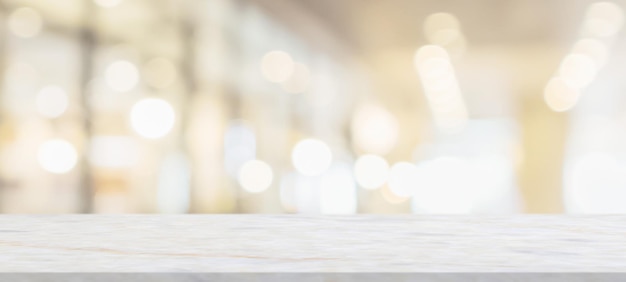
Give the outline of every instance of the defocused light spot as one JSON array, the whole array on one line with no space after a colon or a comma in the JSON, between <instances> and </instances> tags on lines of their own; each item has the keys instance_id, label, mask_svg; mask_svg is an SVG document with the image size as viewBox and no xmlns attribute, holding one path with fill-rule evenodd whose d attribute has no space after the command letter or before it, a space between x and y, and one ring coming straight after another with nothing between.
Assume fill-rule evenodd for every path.
<instances>
[{"instance_id":1,"label":"defocused light spot","mask_svg":"<svg viewBox=\"0 0 626 282\"><path fill-rule=\"evenodd\" d=\"M578 41L573 47L572 54L579 54L587 56L593 60L597 68L603 67L606 62L608 56L608 52L607 47L605 43L596 39L592 39L586 38Z\"/></svg>"},{"instance_id":2,"label":"defocused light spot","mask_svg":"<svg viewBox=\"0 0 626 282\"><path fill-rule=\"evenodd\" d=\"M296 94L306 92L309 88L311 78L310 77L310 72L307 66L303 64L299 63L295 63L292 75L285 81L281 84L284 90L289 93Z\"/></svg>"},{"instance_id":3,"label":"defocused light spot","mask_svg":"<svg viewBox=\"0 0 626 282\"><path fill-rule=\"evenodd\" d=\"M458 20L454 15L447 13L435 13L428 16L424 22L424 31L427 37L438 31L451 29L452 30L460 30L460 24Z\"/></svg>"},{"instance_id":4,"label":"defocused light spot","mask_svg":"<svg viewBox=\"0 0 626 282\"><path fill-rule=\"evenodd\" d=\"M67 141L59 139L54 139L45 142L39 147L38 154L38 161L41 167L45 170L52 173L59 174L67 173L73 169L77 163L78 157L76 149Z\"/></svg>"},{"instance_id":5,"label":"defocused light spot","mask_svg":"<svg viewBox=\"0 0 626 282\"><path fill-rule=\"evenodd\" d=\"M47 118L56 118L60 116L67 110L68 106L68 97L66 92L61 88L57 86L46 86L39 91L36 98L36 104L38 112L43 116Z\"/></svg>"},{"instance_id":6,"label":"defocused light spot","mask_svg":"<svg viewBox=\"0 0 626 282\"><path fill-rule=\"evenodd\" d=\"M315 176L320 175L326 171L330 167L332 160L332 153L330 148L322 141L314 139L306 139L297 143L292 152L292 162L297 171L304 175L311 176Z\"/></svg>"},{"instance_id":7,"label":"defocused light spot","mask_svg":"<svg viewBox=\"0 0 626 282\"><path fill-rule=\"evenodd\" d=\"M357 195L355 183L349 166L347 165L333 165L329 171L322 176L320 194L320 209L323 214L354 214L357 210Z\"/></svg>"},{"instance_id":8,"label":"defocused light spot","mask_svg":"<svg viewBox=\"0 0 626 282\"><path fill-rule=\"evenodd\" d=\"M19 8L11 13L8 20L8 27L11 32L17 36L25 38L35 37L42 29L42 20L40 14L36 10L26 7L22 7L24 8Z\"/></svg>"},{"instance_id":9,"label":"defocused light spot","mask_svg":"<svg viewBox=\"0 0 626 282\"><path fill-rule=\"evenodd\" d=\"M224 139L224 164L227 171L231 176L235 177L239 174L240 169L243 164L256 158L256 138L253 130L245 121L235 120L230 123L226 131Z\"/></svg>"},{"instance_id":10,"label":"defocused light spot","mask_svg":"<svg viewBox=\"0 0 626 282\"><path fill-rule=\"evenodd\" d=\"M266 54L263 58L261 64L261 70L266 79L270 81L270 82L279 83L286 81L291 76L294 71L295 67L294 61L288 53L281 51L273 51Z\"/></svg>"},{"instance_id":11,"label":"defocused light spot","mask_svg":"<svg viewBox=\"0 0 626 282\"><path fill-rule=\"evenodd\" d=\"M166 157L161 165L158 176L157 193L157 198L158 208L160 212L177 214L186 213L189 211L190 196L190 184L191 180L190 171L190 166L188 161L184 154L180 153L175 153Z\"/></svg>"},{"instance_id":12,"label":"defocused light spot","mask_svg":"<svg viewBox=\"0 0 626 282\"><path fill-rule=\"evenodd\" d=\"M624 13L622 8L614 3L606 2L598 2L590 5L587 11L587 14L583 29L585 31L591 35L599 37L607 37L615 35L622 27L624 19Z\"/></svg>"},{"instance_id":13,"label":"defocused light spot","mask_svg":"<svg viewBox=\"0 0 626 282\"><path fill-rule=\"evenodd\" d=\"M131 90L136 87L139 81L139 73L135 65L127 61L116 61L109 65L106 70L105 75L106 84L114 90L121 92L127 92Z\"/></svg>"},{"instance_id":14,"label":"defocused light spot","mask_svg":"<svg viewBox=\"0 0 626 282\"><path fill-rule=\"evenodd\" d=\"M145 138L154 139L161 138L170 132L174 126L175 122L175 112L171 105L165 100L153 98L147 98L139 101L132 107L130 115L130 120L132 128L140 135Z\"/></svg>"},{"instance_id":15,"label":"defocused light spot","mask_svg":"<svg viewBox=\"0 0 626 282\"><path fill-rule=\"evenodd\" d=\"M415 188L413 196L414 211L423 211L428 213L447 214L461 214L470 212L474 204L474 200L480 191L473 189L472 173L473 173L471 166L464 160L452 157L442 157L422 163L415 171L413 175L415 183Z\"/></svg>"},{"instance_id":16,"label":"defocused light spot","mask_svg":"<svg viewBox=\"0 0 626 282\"><path fill-rule=\"evenodd\" d=\"M467 123L468 117L468 113L447 51L440 46L430 45L421 47L416 53L415 58L415 66L421 79L425 94L428 99L429 105L432 110L434 117L434 122L441 131L445 133L456 133L462 130Z\"/></svg>"},{"instance_id":17,"label":"defocused light spot","mask_svg":"<svg viewBox=\"0 0 626 282\"><path fill-rule=\"evenodd\" d=\"M94 0L95 3L99 6L107 8L115 7L119 5L124 0Z\"/></svg>"},{"instance_id":18,"label":"defocused light spot","mask_svg":"<svg viewBox=\"0 0 626 282\"><path fill-rule=\"evenodd\" d=\"M271 167L263 161L256 160L252 160L245 163L241 168L238 176L238 180L242 188L248 192L253 193L260 193L268 189L272 183L273 179L273 173Z\"/></svg>"},{"instance_id":19,"label":"defocused light spot","mask_svg":"<svg viewBox=\"0 0 626 282\"><path fill-rule=\"evenodd\" d=\"M553 110L559 112L567 111L568 110L575 106L579 98L580 94L578 90L571 87L567 84L561 79L557 77L550 80L546 87L544 91L544 98L548 106Z\"/></svg>"},{"instance_id":20,"label":"defocused light spot","mask_svg":"<svg viewBox=\"0 0 626 282\"><path fill-rule=\"evenodd\" d=\"M90 163L97 167L108 168L127 168L132 167L139 161L139 146L136 140L130 137L120 136L96 136L91 139L90 145L89 156Z\"/></svg>"},{"instance_id":21,"label":"defocused light spot","mask_svg":"<svg viewBox=\"0 0 626 282\"><path fill-rule=\"evenodd\" d=\"M418 173L417 167L414 164L406 162L401 162L393 165L390 169L388 186L392 193L400 197L408 197L412 196L414 192L417 187L416 177Z\"/></svg>"},{"instance_id":22,"label":"defocused light spot","mask_svg":"<svg viewBox=\"0 0 626 282\"><path fill-rule=\"evenodd\" d=\"M573 201L576 210L583 213L592 213L617 214L626 212L626 205L624 205L624 200L626 196L626 168L610 155L602 153L592 153L582 157L575 162L573 168L569 174L569 179L566 179Z\"/></svg>"},{"instance_id":23,"label":"defocused light spot","mask_svg":"<svg viewBox=\"0 0 626 282\"><path fill-rule=\"evenodd\" d=\"M438 45L444 48L455 57L462 55L465 51L466 47L466 41L461 28L460 22L454 15L447 13L435 13L427 17L424 23L424 32L427 39L431 44Z\"/></svg>"},{"instance_id":24,"label":"defocused light spot","mask_svg":"<svg viewBox=\"0 0 626 282\"><path fill-rule=\"evenodd\" d=\"M384 185L388 178L389 165L385 159L379 156L375 155L365 155L358 158L355 164L354 169L354 174L358 183L362 187L366 189L375 189L380 187Z\"/></svg>"},{"instance_id":25,"label":"defocused light spot","mask_svg":"<svg viewBox=\"0 0 626 282\"><path fill-rule=\"evenodd\" d=\"M388 203L396 205L397 204L401 204L406 202L411 198L409 197L404 197L396 195L389 187L387 184L380 189L380 192L383 197Z\"/></svg>"},{"instance_id":26,"label":"defocused light spot","mask_svg":"<svg viewBox=\"0 0 626 282\"><path fill-rule=\"evenodd\" d=\"M353 135L353 141L355 146L359 149L367 153L371 153L375 154L384 155L388 153L393 149L397 142L399 133L399 126L396 117L385 109L375 104L368 103L359 107L352 118L351 130Z\"/></svg>"},{"instance_id":27,"label":"defocused light spot","mask_svg":"<svg viewBox=\"0 0 626 282\"><path fill-rule=\"evenodd\" d=\"M154 58L145 65L143 75L144 73L145 81L149 86L156 88L165 88L173 84L177 78L177 70L175 65L169 60L165 58Z\"/></svg>"},{"instance_id":28,"label":"defocused light spot","mask_svg":"<svg viewBox=\"0 0 626 282\"><path fill-rule=\"evenodd\" d=\"M559 75L563 81L571 87L578 89L581 89L587 86L592 82L596 75L597 67L593 59L586 55L578 54L569 54L563 61L559 70Z\"/></svg>"}]
</instances>

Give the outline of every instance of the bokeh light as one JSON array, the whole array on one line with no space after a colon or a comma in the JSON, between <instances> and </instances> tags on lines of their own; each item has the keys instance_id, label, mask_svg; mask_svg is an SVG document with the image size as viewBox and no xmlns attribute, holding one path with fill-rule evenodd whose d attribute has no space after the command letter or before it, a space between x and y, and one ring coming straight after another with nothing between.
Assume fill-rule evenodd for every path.
<instances>
[{"instance_id":1,"label":"bokeh light","mask_svg":"<svg viewBox=\"0 0 626 282\"><path fill-rule=\"evenodd\" d=\"M390 170L389 177L389 181L388 185L391 192L397 196L402 197L411 197L414 193L417 188L418 183L417 181L418 171L417 166L411 163L405 162L401 162L393 165Z\"/></svg>"},{"instance_id":2,"label":"bokeh light","mask_svg":"<svg viewBox=\"0 0 626 282\"><path fill-rule=\"evenodd\" d=\"M176 117L174 110L170 104L165 100L154 98L147 98L136 102L131 109L130 118L130 122L132 127L137 133L143 137L151 139L155 139L163 137L169 133L174 126Z\"/></svg>"},{"instance_id":3,"label":"bokeh light","mask_svg":"<svg viewBox=\"0 0 626 282\"><path fill-rule=\"evenodd\" d=\"M68 106L68 96L66 92L61 87L50 85L52 86L47 86L41 89L37 95L36 100L37 109L39 113L44 117L49 118L57 118L63 114L67 110Z\"/></svg>"},{"instance_id":4,"label":"bokeh light","mask_svg":"<svg viewBox=\"0 0 626 282\"><path fill-rule=\"evenodd\" d=\"M238 179L239 183L244 190L251 193L260 193L268 189L271 185L273 181L273 172L271 167L266 163L262 161L258 160L254 160L244 163L239 172Z\"/></svg>"},{"instance_id":5,"label":"bokeh light","mask_svg":"<svg viewBox=\"0 0 626 282\"><path fill-rule=\"evenodd\" d=\"M381 187L387 182L389 170L389 165L387 161L383 158L379 156L375 155L363 155L356 160L354 167L354 173L357 183L362 187L369 190L376 189Z\"/></svg>"},{"instance_id":6,"label":"bokeh light","mask_svg":"<svg viewBox=\"0 0 626 282\"><path fill-rule=\"evenodd\" d=\"M551 79L544 90L544 98L548 106L553 110L559 112L567 111L568 110L575 106L579 98L580 94L579 90L572 87L565 82L559 77Z\"/></svg>"},{"instance_id":7,"label":"bokeh light","mask_svg":"<svg viewBox=\"0 0 626 282\"><path fill-rule=\"evenodd\" d=\"M109 65L106 69L105 74L105 79L108 86L112 89L116 91L123 92L127 92L131 90L136 87L139 81L139 72L136 66L130 62L126 61L115 61Z\"/></svg>"},{"instance_id":8,"label":"bokeh light","mask_svg":"<svg viewBox=\"0 0 626 282\"><path fill-rule=\"evenodd\" d=\"M296 144L292 151L291 157L293 166L295 167L297 171L304 175L311 176L315 176L320 175L326 171L331 165L333 157L330 147L322 141L315 139L305 139Z\"/></svg>"},{"instance_id":9,"label":"bokeh light","mask_svg":"<svg viewBox=\"0 0 626 282\"><path fill-rule=\"evenodd\" d=\"M45 142L38 148L38 162L43 169L51 173L58 174L63 174L69 172L76 166L78 159L78 153L72 144L67 141L60 139L53 139Z\"/></svg>"},{"instance_id":10,"label":"bokeh light","mask_svg":"<svg viewBox=\"0 0 626 282\"><path fill-rule=\"evenodd\" d=\"M355 146L363 152L384 155L388 153L393 149L397 142L399 133L399 126L396 117L385 109L375 104L369 103L360 106L355 113L352 119L351 129Z\"/></svg>"},{"instance_id":11,"label":"bokeh light","mask_svg":"<svg viewBox=\"0 0 626 282\"><path fill-rule=\"evenodd\" d=\"M295 68L295 64L292 58L288 53L281 51L273 51L266 54L263 58L261 64L261 70L266 79L271 82L277 83L281 83L287 81L293 73Z\"/></svg>"}]
</instances>

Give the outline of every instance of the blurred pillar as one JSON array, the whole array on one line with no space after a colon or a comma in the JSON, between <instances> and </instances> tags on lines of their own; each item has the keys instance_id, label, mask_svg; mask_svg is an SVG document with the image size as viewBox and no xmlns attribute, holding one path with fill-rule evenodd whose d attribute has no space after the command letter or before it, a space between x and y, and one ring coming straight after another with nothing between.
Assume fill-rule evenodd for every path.
<instances>
[{"instance_id":1,"label":"blurred pillar","mask_svg":"<svg viewBox=\"0 0 626 282\"><path fill-rule=\"evenodd\" d=\"M83 7L83 23L79 33L80 47L81 51L80 58L81 62L79 87L80 91L80 101L83 112L83 122L84 142L82 148L80 163L82 170L80 195L79 212L84 213L89 213L93 211L93 202L95 193L91 166L87 159L92 135L92 110L88 99L90 94L89 84L93 76L93 62L96 48L95 23L96 9L92 1L85 1Z\"/></svg>"},{"instance_id":2,"label":"blurred pillar","mask_svg":"<svg viewBox=\"0 0 626 282\"><path fill-rule=\"evenodd\" d=\"M563 170L563 162L568 123L568 113L556 113L549 109L543 99L543 85L525 91L533 95L522 95L521 100L521 106L520 117L522 138L523 160L519 169L519 183L523 200L524 213L560 213L564 212L563 201L563 184L562 180Z\"/></svg>"}]
</instances>

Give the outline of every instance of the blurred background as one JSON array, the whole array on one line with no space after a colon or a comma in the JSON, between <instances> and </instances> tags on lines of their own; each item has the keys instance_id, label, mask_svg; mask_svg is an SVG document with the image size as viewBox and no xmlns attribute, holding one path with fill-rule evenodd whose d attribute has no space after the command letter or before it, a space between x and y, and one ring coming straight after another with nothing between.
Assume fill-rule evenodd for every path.
<instances>
[{"instance_id":1,"label":"blurred background","mask_svg":"<svg viewBox=\"0 0 626 282\"><path fill-rule=\"evenodd\" d=\"M405 214L626 213L626 35L622 30L626 2L480 0L388 0L1 0L0 9L0 213L304 213L343 214L366 213Z\"/></svg>"}]
</instances>

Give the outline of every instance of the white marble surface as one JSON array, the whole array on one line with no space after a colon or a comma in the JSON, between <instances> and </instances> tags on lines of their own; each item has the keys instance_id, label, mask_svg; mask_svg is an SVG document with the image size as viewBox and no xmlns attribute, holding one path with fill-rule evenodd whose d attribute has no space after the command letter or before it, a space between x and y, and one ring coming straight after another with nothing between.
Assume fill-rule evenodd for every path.
<instances>
[{"instance_id":1,"label":"white marble surface","mask_svg":"<svg viewBox=\"0 0 626 282\"><path fill-rule=\"evenodd\" d=\"M287 215L120 215L110 216L92 215L18 216L0 215L0 272L289 272L496 272L603 272L626 271L626 216L514 216L510 217L418 216L372 216L368 215L339 217Z\"/></svg>"}]
</instances>

